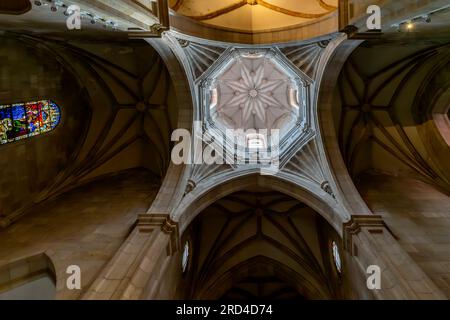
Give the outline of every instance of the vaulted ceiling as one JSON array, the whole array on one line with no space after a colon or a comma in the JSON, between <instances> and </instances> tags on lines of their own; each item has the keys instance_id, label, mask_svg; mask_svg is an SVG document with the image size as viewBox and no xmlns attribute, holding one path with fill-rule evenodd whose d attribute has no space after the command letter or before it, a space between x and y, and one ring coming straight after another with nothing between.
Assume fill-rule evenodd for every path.
<instances>
[{"instance_id":1,"label":"vaulted ceiling","mask_svg":"<svg viewBox=\"0 0 450 320\"><path fill-rule=\"evenodd\" d=\"M249 192L243 191L232 194L218 201L203 211L186 232L183 238L191 242L192 250L192 258L189 268L189 274L193 282L186 287L193 298L209 299L220 298L240 299L251 298L287 298L298 299L329 298L337 294L333 290L333 277L337 274L331 267L324 226L326 222L311 209L301 202L279 193L260 189Z\"/></svg>"},{"instance_id":2,"label":"vaulted ceiling","mask_svg":"<svg viewBox=\"0 0 450 320\"><path fill-rule=\"evenodd\" d=\"M173 11L180 15L188 17L193 20L203 22L210 25L229 29L249 31L258 31L283 28L313 21L321 18L337 10L337 0L304 0L300 1L282 0L226 0L220 1L198 0L170 0L169 4Z\"/></svg>"},{"instance_id":3,"label":"vaulted ceiling","mask_svg":"<svg viewBox=\"0 0 450 320\"><path fill-rule=\"evenodd\" d=\"M31 204L38 203L61 194L85 183L107 175L113 175L132 168L143 168L151 172L157 181L163 178L170 161L170 135L177 123L177 104L171 78L161 58L149 44L143 41L117 41L113 42L95 41L67 41L15 33L5 33L1 41L5 44L7 38L17 46L3 47L5 56L13 55L18 46L29 48L49 58L56 69L64 70L66 77L66 85L61 84L61 89L65 95L73 96L75 103L69 102L61 93L47 91L43 85L39 86L36 92L30 90L30 83L22 81L22 92L5 91L1 98L5 101L16 103L28 98L23 95L30 94L29 99L34 99L37 95L56 100L62 109L62 123L54 132L53 136L67 146L71 146L68 154L64 155L54 144L48 146L39 153L46 159L41 165L34 163L34 155L29 156L28 169L38 167L39 175L43 175L51 159L61 159L60 164L51 166L58 171L51 174L49 179L37 183L20 178L19 172L2 177L4 182L13 185L23 191L2 197L3 216L16 215ZM5 70L5 83L13 84L28 77L27 73L9 72ZM10 161L22 146L16 142L2 147L10 150L1 157L11 157ZM27 58L22 56L22 61L10 61L9 68L20 70L20 64L28 63ZM75 118L68 117L78 109L87 111ZM78 128L69 134L69 128ZM46 141L50 137L42 136L42 140ZM34 81L47 81L43 78ZM10 90L5 85L3 90ZM30 144L35 141L31 137Z\"/></svg>"},{"instance_id":4,"label":"vaulted ceiling","mask_svg":"<svg viewBox=\"0 0 450 320\"><path fill-rule=\"evenodd\" d=\"M389 174L395 176L408 176L421 179L450 193L450 149L444 132L438 129L435 121L436 103L446 104L447 108L441 108L440 113L447 113L449 101L443 102L450 89L450 45L444 41L434 41L430 38L425 41L409 42L407 46L398 42L369 41L360 46L352 55L343 68L336 91L337 107L335 111L337 133L342 154L351 175L358 180L358 176L365 173Z\"/></svg>"}]
</instances>

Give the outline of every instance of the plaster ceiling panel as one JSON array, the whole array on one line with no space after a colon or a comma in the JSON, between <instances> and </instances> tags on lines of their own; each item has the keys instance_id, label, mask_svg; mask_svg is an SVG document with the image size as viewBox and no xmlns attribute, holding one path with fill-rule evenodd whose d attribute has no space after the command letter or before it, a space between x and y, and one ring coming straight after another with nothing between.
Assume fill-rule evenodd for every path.
<instances>
[{"instance_id":1,"label":"plaster ceiling panel","mask_svg":"<svg viewBox=\"0 0 450 320\"><path fill-rule=\"evenodd\" d=\"M256 32L265 30L285 28L307 22L311 22L333 12L337 9L338 0L301 0L297 1L287 0L226 0L222 1L194 0L171 0L170 7L178 14L214 26L236 30Z\"/></svg>"}]
</instances>

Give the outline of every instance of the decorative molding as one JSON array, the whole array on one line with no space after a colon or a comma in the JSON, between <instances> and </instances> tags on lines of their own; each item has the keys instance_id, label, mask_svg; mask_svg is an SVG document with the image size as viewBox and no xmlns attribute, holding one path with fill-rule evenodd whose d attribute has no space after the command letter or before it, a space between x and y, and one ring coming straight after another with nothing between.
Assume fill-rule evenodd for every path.
<instances>
[{"instance_id":1,"label":"decorative molding","mask_svg":"<svg viewBox=\"0 0 450 320\"><path fill-rule=\"evenodd\" d=\"M199 43L185 39L177 37L178 42L183 50L188 60L195 78L199 78L205 71L209 69L214 62L225 52L226 48L222 46Z\"/></svg>"},{"instance_id":2,"label":"decorative molding","mask_svg":"<svg viewBox=\"0 0 450 320\"><path fill-rule=\"evenodd\" d=\"M288 162L282 170L293 175L297 176L301 175L306 179L319 186L324 191L328 194L336 201L336 196L332 188L331 184L327 179L321 164L317 144L315 140L312 140L298 151Z\"/></svg>"},{"instance_id":3,"label":"decorative molding","mask_svg":"<svg viewBox=\"0 0 450 320\"><path fill-rule=\"evenodd\" d=\"M177 222L172 221L169 214L138 214L138 221L137 225L139 229L139 231L144 233L153 231L154 229L159 228L165 233L169 234L177 230Z\"/></svg>"},{"instance_id":4,"label":"decorative molding","mask_svg":"<svg viewBox=\"0 0 450 320\"><path fill-rule=\"evenodd\" d=\"M329 181L324 181L321 185L321 189L328 193L331 196L336 200L336 197L332 189Z\"/></svg>"},{"instance_id":5,"label":"decorative molding","mask_svg":"<svg viewBox=\"0 0 450 320\"><path fill-rule=\"evenodd\" d=\"M316 0L322 9L326 10L325 12L317 13L311 13L300 11L292 10L276 5L264 0L240 0L237 2L232 4L210 12L204 14L192 15L184 15L187 17L199 21L208 20L213 19L236 10L247 5L252 6L259 5L267 9L280 13L293 17L307 19L315 19L320 18L328 14L337 9L337 7L329 5L322 0ZM171 7L175 12L179 11L183 5L183 1L178 1Z\"/></svg>"},{"instance_id":6,"label":"decorative molding","mask_svg":"<svg viewBox=\"0 0 450 320\"><path fill-rule=\"evenodd\" d=\"M196 185L196 182L191 179L189 179L187 183L184 195L185 196L195 189Z\"/></svg>"},{"instance_id":7,"label":"decorative molding","mask_svg":"<svg viewBox=\"0 0 450 320\"><path fill-rule=\"evenodd\" d=\"M344 248L353 255L357 255L356 254L353 247L353 236L354 236L361 232L361 228L370 228L369 232L374 230L378 233L382 233L385 228L385 224L381 215L352 215L351 220L343 224L343 236Z\"/></svg>"},{"instance_id":8,"label":"decorative molding","mask_svg":"<svg viewBox=\"0 0 450 320\"><path fill-rule=\"evenodd\" d=\"M159 229L164 233L170 236L170 243L168 249L168 255L172 255L178 251L179 245L179 232L178 223L172 220L169 214L139 214L138 216L137 227L140 233L150 233L154 231Z\"/></svg>"},{"instance_id":9,"label":"decorative molding","mask_svg":"<svg viewBox=\"0 0 450 320\"><path fill-rule=\"evenodd\" d=\"M227 164L207 165L209 164L202 164L198 165L193 165L191 175L187 185L185 195L191 192L196 186L200 184L200 182L208 178L210 179L221 174L233 171L234 170L232 166Z\"/></svg>"},{"instance_id":10,"label":"decorative molding","mask_svg":"<svg viewBox=\"0 0 450 320\"><path fill-rule=\"evenodd\" d=\"M319 62L324 51L330 42L330 39L325 39L318 42L308 44L304 44L295 46L289 46L280 48L281 52L285 55L287 59L293 63L296 67L312 79L316 78L317 71L319 67Z\"/></svg>"}]
</instances>

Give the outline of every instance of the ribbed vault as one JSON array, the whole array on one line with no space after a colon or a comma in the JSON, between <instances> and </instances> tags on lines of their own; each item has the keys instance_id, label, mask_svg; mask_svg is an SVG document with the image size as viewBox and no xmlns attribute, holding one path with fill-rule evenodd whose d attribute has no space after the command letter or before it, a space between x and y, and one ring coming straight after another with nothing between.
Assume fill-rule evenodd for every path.
<instances>
[{"instance_id":1,"label":"ribbed vault","mask_svg":"<svg viewBox=\"0 0 450 320\"><path fill-rule=\"evenodd\" d=\"M169 1L170 7L176 13L194 20L204 22L210 25L236 30L257 31L287 27L306 22L310 22L323 17L337 10L337 0L331 0L324 1L320 0L297 1L281 0L227 0L214 2L201 0L174 0Z\"/></svg>"},{"instance_id":2,"label":"ribbed vault","mask_svg":"<svg viewBox=\"0 0 450 320\"><path fill-rule=\"evenodd\" d=\"M182 238L190 242L192 249L192 259L189 266L187 282L192 282L186 288L187 293L191 298L210 299L284 298L301 299L333 298L337 295L332 282L337 280L336 270L332 268L327 243L328 234L324 231L323 225L327 223L309 207L294 199L280 193L260 189L252 191L241 191L230 195L216 202L202 212L192 223Z\"/></svg>"},{"instance_id":3,"label":"ribbed vault","mask_svg":"<svg viewBox=\"0 0 450 320\"><path fill-rule=\"evenodd\" d=\"M433 44L420 43L408 47L379 44L366 44L357 49L345 64L338 83L337 94L342 108L335 111L337 133L342 154L351 175L357 179L361 173L377 173L417 177L446 191L450 192L450 178L448 169L449 149L436 127L433 117L433 108L439 97L448 90L448 65L450 61L450 47L445 44ZM379 56L380 51L384 51L386 55ZM372 61L369 65L365 61Z\"/></svg>"},{"instance_id":4,"label":"ribbed vault","mask_svg":"<svg viewBox=\"0 0 450 320\"><path fill-rule=\"evenodd\" d=\"M73 138L77 143L68 161L60 170L56 177L50 180L28 199L35 203L54 197L76 187L103 176L114 175L127 169L140 168L150 171L156 181L163 179L170 162L170 135L177 123L177 108L174 88L168 71L159 55L148 43L139 41L96 42L86 41L67 41L24 34L6 33L6 36L20 41L27 46L43 52L52 57L78 82L79 90L73 94L78 96L79 104L90 109L90 114L81 120L82 125L77 137ZM16 208L16 215L31 205L31 201ZM61 102L63 121L65 113L65 104ZM52 154L49 149L48 157Z\"/></svg>"}]
</instances>

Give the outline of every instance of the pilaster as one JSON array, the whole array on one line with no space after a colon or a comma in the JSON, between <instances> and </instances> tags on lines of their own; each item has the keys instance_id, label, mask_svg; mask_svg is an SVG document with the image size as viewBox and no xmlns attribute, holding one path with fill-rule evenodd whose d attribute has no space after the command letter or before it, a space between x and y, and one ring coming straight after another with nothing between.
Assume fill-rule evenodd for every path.
<instances>
[{"instance_id":1,"label":"pilaster","mask_svg":"<svg viewBox=\"0 0 450 320\"><path fill-rule=\"evenodd\" d=\"M113 299L117 300L126 299L136 299L151 298L157 296L161 285L162 276L170 261L178 250L179 245L178 228L177 223L171 220L168 214L140 214L138 218L136 225L129 236L100 274L98 278L82 297L82 299Z\"/></svg>"},{"instance_id":2,"label":"pilaster","mask_svg":"<svg viewBox=\"0 0 450 320\"><path fill-rule=\"evenodd\" d=\"M373 289L374 296L378 299L410 299L414 300L423 299L445 299L445 297L438 287L434 284L416 263L412 259L401 246L398 240L393 235L385 224L381 216L375 215L353 215L351 220L344 224L344 244L345 248L356 262L362 273L366 274L366 280L371 274L367 273L368 266L379 266L381 273L381 289Z\"/></svg>"}]
</instances>

